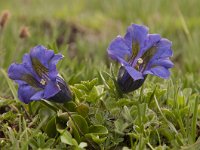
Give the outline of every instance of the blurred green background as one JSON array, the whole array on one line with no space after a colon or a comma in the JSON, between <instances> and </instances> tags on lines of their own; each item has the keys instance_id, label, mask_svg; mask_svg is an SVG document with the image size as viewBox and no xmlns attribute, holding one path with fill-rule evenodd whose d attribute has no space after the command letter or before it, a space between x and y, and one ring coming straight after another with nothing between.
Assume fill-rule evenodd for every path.
<instances>
[{"instance_id":1,"label":"blurred green background","mask_svg":"<svg viewBox=\"0 0 200 150\"><path fill-rule=\"evenodd\" d=\"M14 0L0 0L0 13L7 9L11 14L7 23L0 33L0 65L2 70L7 71L8 66L13 62L20 62L24 53L29 52L29 49L39 44L50 47L66 56L64 60L60 65L60 71L69 83L73 84L78 81L90 79L97 75L97 70L109 69L109 60L107 57L106 50L112 39L119 35L124 35L128 26L132 23L143 24L149 27L151 33L158 33L173 42L173 49L174 53L173 60L176 66L172 70L172 76L175 80L178 78L187 78L187 82L185 86L189 86L188 81L191 77L191 81L199 80L200 67L200 51L198 46L200 37L200 10L198 7L200 4L200 0L126 0L70 0ZM10 91L2 73L0 73L0 95L5 96L9 96ZM22 38L19 37L20 31L23 26L28 28L29 36Z\"/></svg>"}]
</instances>

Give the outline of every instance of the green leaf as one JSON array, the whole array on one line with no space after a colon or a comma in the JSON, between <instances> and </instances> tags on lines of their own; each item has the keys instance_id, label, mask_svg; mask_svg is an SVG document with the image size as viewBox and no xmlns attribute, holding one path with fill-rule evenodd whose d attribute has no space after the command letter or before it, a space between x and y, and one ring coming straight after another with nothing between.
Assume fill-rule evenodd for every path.
<instances>
[{"instance_id":1,"label":"green leaf","mask_svg":"<svg viewBox=\"0 0 200 150\"><path fill-rule=\"evenodd\" d=\"M101 125L93 125L89 127L89 129L88 133L91 133L95 135L104 135L108 134L108 132L107 128Z\"/></svg>"},{"instance_id":2,"label":"green leaf","mask_svg":"<svg viewBox=\"0 0 200 150\"><path fill-rule=\"evenodd\" d=\"M131 99L122 98L120 99L115 103L120 107L122 107L126 105L126 106L130 106L134 104L136 102L129 100Z\"/></svg>"},{"instance_id":3,"label":"green leaf","mask_svg":"<svg viewBox=\"0 0 200 150\"><path fill-rule=\"evenodd\" d=\"M66 108L71 112L76 112L76 108L77 106L75 102L71 101L70 102L64 103L64 107Z\"/></svg>"},{"instance_id":4,"label":"green leaf","mask_svg":"<svg viewBox=\"0 0 200 150\"><path fill-rule=\"evenodd\" d=\"M87 122L82 116L77 114L75 114L71 115L72 119L71 117L69 121L69 126L73 127L74 128L79 131L80 131L85 134L86 133L88 132L88 126Z\"/></svg>"},{"instance_id":5,"label":"green leaf","mask_svg":"<svg viewBox=\"0 0 200 150\"><path fill-rule=\"evenodd\" d=\"M72 90L75 95L79 100L83 100L82 97L85 93L80 90L74 86L70 88L72 89Z\"/></svg>"},{"instance_id":6,"label":"green leaf","mask_svg":"<svg viewBox=\"0 0 200 150\"><path fill-rule=\"evenodd\" d=\"M76 84L74 85L77 89L82 90L87 92L91 90L89 89L88 89L86 85L82 84Z\"/></svg>"},{"instance_id":7,"label":"green leaf","mask_svg":"<svg viewBox=\"0 0 200 150\"><path fill-rule=\"evenodd\" d=\"M104 142L107 138L107 137L100 138L98 135L91 133L89 133L85 135L87 138L90 138L95 142L99 144Z\"/></svg>"},{"instance_id":8,"label":"green leaf","mask_svg":"<svg viewBox=\"0 0 200 150\"><path fill-rule=\"evenodd\" d=\"M58 126L57 124L56 127L57 131L61 134L60 136L61 142L72 146L73 145L74 145L78 146L78 142L73 138L70 132L65 129L60 128L59 124Z\"/></svg>"},{"instance_id":9,"label":"green leaf","mask_svg":"<svg viewBox=\"0 0 200 150\"><path fill-rule=\"evenodd\" d=\"M99 94L97 89L95 85L91 90L86 98L86 101L90 102L94 102L93 103L97 101L99 97Z\"/></svg>"},{"instance_id":10,"label":"green leaf","mask_svg":"<svg viewBox=\"0 0 200 150\"><path fill-rule=\"evenodd\" d=\"M69 116L67 112L62 112L58 111L57 116L58 114L58 117L61 121L66 122L69 120Z\"/></svg>"},{"instance_id":11,"label":"green leaf","mask_svg":"<svg viewBox=\"0 0 200 150\"><path fill-rule=\"evenodd\" d=\"M45 121L46 120L56 114L55 113L55 112L50 109L46 108L45 109L44 107L40 109L39 112L39 116L41 120L41 121Z\"/></svg>"},{"instance_id":12,"label":"green leaf","mask_svg":"<svg viewBox=\"0 0 200 150\"><path fill-rule=\"evenodd\" d=\"M78 145L78 144L75 139L72 138L71 134L67 131L65 131L65 133L64 131L60 137L61 141L64 143L72 146L73 145Z\"/></svg>"},{"instance_id":13,"label":"green leaf","mask_svg":"<svg viewBox=\"0 0 200 150\"><path fill-rule=\"evenodd\" d=\"M129 108L126 106L124 106L124 110L123 115L126 120L130 122L134 121L133 120L132 116L131 116Z\"/></svg>"},{"instance_id":14,"label":"green leaf","mask_svg":"<svg viewBox=\"0 0 200 150\"><path fill-rule=\"evenodd\" d=\"M115 131L118 133L123 134L124 130L130 125L126 122L123 121L125 120L123 120L121 118L117 119L114 123L115 127Z\"/></svg>"},{"instance_id":15,"label":"green leaf","mask_svg":"<svg viewBox=\"0 0 200 150\"><path fill-rule=\"evenodd\" d=\"M82 103L78 105L76 109L76 110L80 115L84 117L88 116L89 111L89 107L85 104Z\"/></svg>"},{"instance_id":16,"label":"green leaf","mask_svg":"<svg viewBox=\"0 0 200 150\"><path fill-rule=\"evenodd\" d=\"M52 117L47 123L45 129L44 128L45 134L46 132L48 136L51 137L55 137L57 133L56 128L56 116Z\"/></svg>"}]
</instances>

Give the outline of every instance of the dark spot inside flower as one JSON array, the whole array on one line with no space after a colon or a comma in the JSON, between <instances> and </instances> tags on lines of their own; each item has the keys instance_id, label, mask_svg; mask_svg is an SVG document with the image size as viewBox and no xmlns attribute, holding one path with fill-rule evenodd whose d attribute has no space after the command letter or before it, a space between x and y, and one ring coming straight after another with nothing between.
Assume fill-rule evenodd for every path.
<instances>
[{"instance_id":1,"label":"dark spot inside flower","mask_svg":"<svg viewBox=\"0 0 200 150\"><path fill-rule=\"evenodd\" d=\"M36 72L37 73L39 77L44 78L47 80L48 80L48 72L49 72L47 68L43 65L41 63L37 58L31 58L33 67Z\"/></svg>"},{"instance_id":2,"label":"dark spot inside flower","mask_svg":"<svg viewBox=\"0 0 200 150\"><path fill-rule=\"evenodd\" d=\"M154 46L153 46L145 52L142 56L141 59L143 60L143 64L140 64L143 66L140 67L142 72L144 70L145 70L146 67L149 62L154 55L157 51L156 47Z\"/></svg>"},{"instance_id":3,"label":"dark spot inside flower","mask_svg":"<svg viewBox=\"0 0 200 150\"><path fill-rule=\"evenodd\" d=\"M131 60L133 60L137 55L140 49L140 46L138 42L133 42L132 45L132 53Z\"/></svg>"},{"instance_id":4,"label":"dark spot inside flower","mask_svg":"<svg viewBox=\"0 0 200 150\"><path fill-rule=\"evenodd\" d=\"M30 85L35 88L39 88L40 87L40 83L31 75L29 74L25 74L27 75L22 76L22 80L29 84Z\"/></svg>"}]
</instances>

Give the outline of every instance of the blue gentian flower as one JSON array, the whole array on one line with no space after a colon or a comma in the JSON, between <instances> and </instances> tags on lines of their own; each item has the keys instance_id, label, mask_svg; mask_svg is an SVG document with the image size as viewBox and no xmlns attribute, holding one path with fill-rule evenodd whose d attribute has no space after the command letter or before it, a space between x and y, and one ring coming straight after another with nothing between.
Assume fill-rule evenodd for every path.
<instances>
[{"instance_id":1,"label":"blue gentian flower","mask_svg":"<svg viewBox=\"0 0 200 150\"><path fill-rule=\"evenodd\" d=\"M50 100L57 102L65 102L70 100L72 96L72 95L67 85L64 80L58 73L57 68L56 70L56 65L63 57L63 55L59 54L54 54L54 50L49 50L43 46L39 45L31 49L30 53L26 53L23 57L23 62L20 64L15 63L11 64L8 70L8 77L17 82L19 86L18 91L18 96L21 101L25 103L28 103L32 101L35 101L43 99Z\"/></svg>"},{"instance_id":2,"label":"blue gentian flower","mask_svg":"<svg viewBox=\"0 0 200 150\"><path fill-rule=\"evenodd\" d=\"M171 41L161 37L159 34L148 34L148 27L141 25L133 24L127 28L127 32L124 37L118 36L111 42L107 50L109 56L113 59L121 63L121 68L119 69L117 82L121 90L126 93L138 89L142 85L146 78L148 74L154 75L165 79L169 78L170 74L169 69L173 67L173 64L169 58L173 55L171 47L172 45Z\"/></svg>"}]
</instances>

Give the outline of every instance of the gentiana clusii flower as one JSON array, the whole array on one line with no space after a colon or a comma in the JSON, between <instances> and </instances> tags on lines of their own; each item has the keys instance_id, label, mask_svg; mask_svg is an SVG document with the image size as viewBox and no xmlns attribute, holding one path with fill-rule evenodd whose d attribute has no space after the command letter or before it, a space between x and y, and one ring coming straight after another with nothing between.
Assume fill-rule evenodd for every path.
<instances>
[{"instance_id":1,"label":"gentiana clusii flower","mask_svg":"<svg viewBox=\"0 0 200 150\"><path fill-rule=\"evenodd\" d=\"M56 68L56 63L63 58L63 55L59 54L54 54L54 50L49 50L43 46L39 45L31 49L30 53L26 53L23 57L23 60L21 64L14 63L10 65L9 69L8 70L8 74L9 78L15 81L19 85L18 92L18 98L23 102L27 104L28 102L44 99L51 101L58 102L60 103L69 101L72 97L72 94L68 86L64 80L59 74Z\"/></svg>"},{"instance_id":2,"label":"gentiana clusii flower","mask_svg":"<svg viewBox=\"0 0 200 150\"><path fill-rule=\"evenodd\" d=\"M171 47L173 43L167 39L163 38L158 34L149 34L147 27L142 25L132 24L128 28L126 33L124 37L118 36L111 42L107 50L109 56L114 60L118 61L121 65L118 74L117 82L122 92L127 93L135 90L142 86L148 74L154 75L166 79L170 76L169 68L172 68L174 64L171 62L170 58L173 54Z\"/></svg>"}]
</instances>

